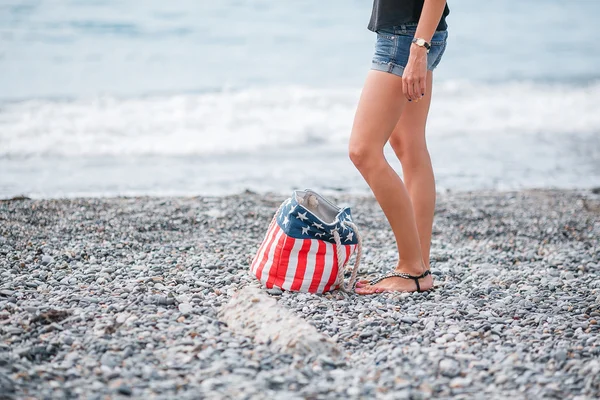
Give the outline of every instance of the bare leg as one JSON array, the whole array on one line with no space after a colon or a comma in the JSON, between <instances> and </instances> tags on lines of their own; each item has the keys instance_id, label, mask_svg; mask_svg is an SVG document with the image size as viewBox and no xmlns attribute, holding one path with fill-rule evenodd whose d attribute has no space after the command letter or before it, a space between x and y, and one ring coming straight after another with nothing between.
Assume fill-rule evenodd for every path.
<instances>
[{"instance_id":1,"label":"bare leg","mask_svg":"<svg viewBox=\"0 0 600 400\"><path fill-rule=\"evenodd\" d=\"M403 176L412 203L418 229L424 265L429 268L429 257L436 196L434 175L430 157L427 147L425 132L426 122L430 106L432 89L432 73L430 70L427 75L427 93L419 102L408 103L397 124L389 140L391 146L402 164Z\"/></svg>"},{"instance_id":2,"label":"bare leg","mask_svg":"<svg viewBox=\"0 0 600 400\"><path fill-rule=\"evenodd\" d=\"M390 224L395 237L399 253L399 260L395 270L418 276L425 270L417 226L410 197L402 181L384 157L383 149L408 102L402 94L402 78L392 74L371 70L368 74L357 109L349 145L350 158L370 187ZM357 293L364 294L372 293L381 289L404 291L415 291L416 287L413 281L400 278L389 278L376 285L357 289ZM421 289L426 290L432 286L432 280L429 276L420 280Z\"/></svg>"}]
</instances>

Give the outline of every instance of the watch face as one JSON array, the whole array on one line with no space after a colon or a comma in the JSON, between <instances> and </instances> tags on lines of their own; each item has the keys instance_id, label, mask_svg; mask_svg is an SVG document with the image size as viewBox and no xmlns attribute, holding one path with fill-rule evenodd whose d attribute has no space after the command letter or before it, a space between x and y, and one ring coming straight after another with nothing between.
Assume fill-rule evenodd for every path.
<instances>
[{"instance_id":1,"label":"watch face","mask_svg":"<svg viewBox=\"0 0 600 400\"><path fill-rule=\"evenodd\" d=\"M425 40L421 38L419 38L416 43L420 46L424 46L425 42Z\"/></svg>"}]
</instances>

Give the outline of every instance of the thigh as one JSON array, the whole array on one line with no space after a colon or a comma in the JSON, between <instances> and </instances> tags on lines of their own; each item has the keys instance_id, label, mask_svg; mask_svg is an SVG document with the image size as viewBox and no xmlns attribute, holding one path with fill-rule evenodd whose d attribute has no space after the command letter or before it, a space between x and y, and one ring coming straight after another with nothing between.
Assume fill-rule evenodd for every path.
<instances>
[{"instance_id":1,"label":"thigh","mask_svg":"<svg viewBox=\"0 0 600 400\"><path fill-rule=\"evenodd\" d=\"M413 148L416 146L425 146L425 128L431 101L433 80L431 71L428 71L427 76L426 94L419 102L407 102L403 112L399 118L390 138L394 143L406 148Z\"/></svg>"},{"instance_id":2,"label":"thigh","mask_svg":"<svg viewBox=\"0 0 600 400\"><path fill-rule=\"evenodd\" d=\"M351 134L350 142L354 145L383 147L389 138L407 102L402 93L402 78L396 75L385 72L369 70L358 105Z\"/></svg>"}]
</instances>

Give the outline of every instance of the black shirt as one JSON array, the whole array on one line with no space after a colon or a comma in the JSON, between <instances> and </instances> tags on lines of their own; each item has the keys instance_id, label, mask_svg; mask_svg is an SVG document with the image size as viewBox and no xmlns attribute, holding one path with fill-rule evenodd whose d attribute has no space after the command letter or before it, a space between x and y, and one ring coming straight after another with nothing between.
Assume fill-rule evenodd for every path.
<instances>
[{"instance_id":1,"label":"black shirt","mask_svg":"<svg viewBox=\"0 0 600 400\"><path fill-rule=\"evenodd\" d=\"M367 29L375 32L383 28L388 28L407 23L418 23L424 3L424 0L374 0L373 8L371 18ZM449 9L447 3L436 30L447 30L447 25L445 19L449 13Z\"/></svg>"}]
</instances>

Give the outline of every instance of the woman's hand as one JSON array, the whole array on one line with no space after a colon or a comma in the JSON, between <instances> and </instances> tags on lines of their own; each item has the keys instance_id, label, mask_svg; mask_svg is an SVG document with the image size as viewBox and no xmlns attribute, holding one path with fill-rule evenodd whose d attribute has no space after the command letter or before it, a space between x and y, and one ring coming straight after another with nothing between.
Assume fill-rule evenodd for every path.
<instances>
[{"instance_id":1,"label":"woman's hand","mask_svg":"<svg viewBox=\"0 0 600 400\"><path fill-rule=\"evenodd\" d=\"M411 44L409 59L402 76L403 84L403 92L406 98L410 101L416 100L417 101L425 95L426 91L427 65L427 49L421 46L415 44Z\"/></svg>"}]
</instances>

